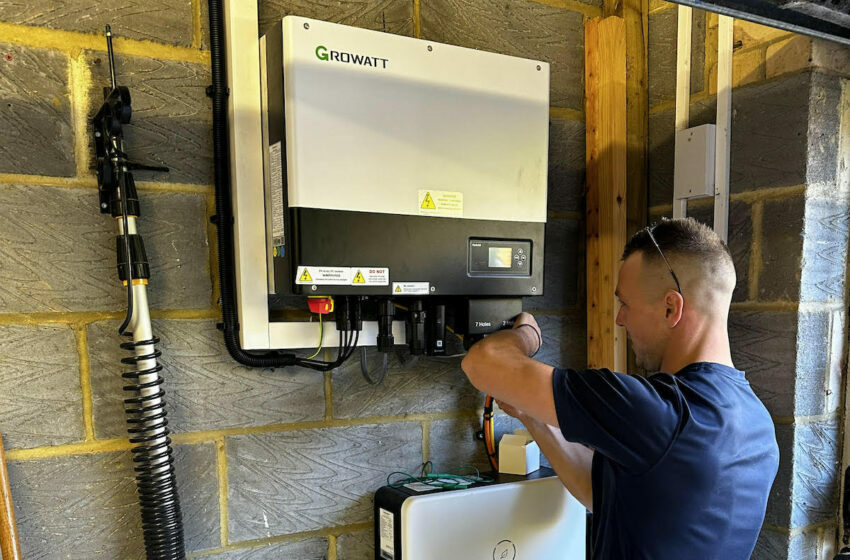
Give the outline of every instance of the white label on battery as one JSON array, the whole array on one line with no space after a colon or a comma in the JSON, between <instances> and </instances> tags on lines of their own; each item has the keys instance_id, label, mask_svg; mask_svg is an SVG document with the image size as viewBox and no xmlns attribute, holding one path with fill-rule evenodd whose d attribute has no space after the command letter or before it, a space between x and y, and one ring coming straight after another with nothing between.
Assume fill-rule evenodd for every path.
<instances>
[{"instance_id":1,"label":"white label on battery","mask_svg":"<svg viewBox=\"0 0 850 560\"><path fill-rule=\"evenodd\" d=\"M463 193L458 192L431 190L418 190L418 206L420 215L452 217L463 217Z\"/></svg>"},{"instance_id":2,"label":"white label on battery","mask_svg":"<svg viewBox=\"0 0 850 560\"><path fill-rule=\"evenodd\" d=\"M427 282L393 282L392 293L395 295L426 295L430 293L430 284Z\"/></svg>"},{"instance_id":3,"label":"white label on battery","mask_svg":"<svg viewBox=\"0 0 850 560\"><path fill-rule=\"evenodd\" d=\"M354 286L385 286L389 285L389 268L357 267L351 269L353 272L351 284Z\"/></svg>"},{"instance_id":4,"label":"white label on battery","mask_svg":"<svg viewBox=\"0 0 850 560\"><path fill-rule=\"evenodd\" d=\"M354 269L345 267L298 266L296 276L296 284L303 285L350 285Z\"/></svg>"},{"instance_id":5,"label":"white label on battery","mask_svg":"<svg viewBox=\"0 0 850 560\"><path fill-rule=\"evenodd\" d=\"M271 198L272 228L273 246L277 247L284 244L284 214L283 191L282 148L281 141L270 146L269 151L270 179Z\"/></svg>"},{"instance_id":6,"label":"white label on battery","mask_svg":"<svg viewBox=\"0 0 850 560\"><path fill-rule=\"evenodd\" d=\"M380 507L379 523L380 527L380 553L382 560L395 560L394 541L394 515L390 512Z\"/></svg>"},{"instance_id":7,"label":"white label on battery","mask_svg":"<svg viewBox=\"0 0 850 560\"><path fill-rule=\"evenodd\" d=\"M441 489L439 487L419 482L405 484L404 487L419 493L433 491Z\"/></svg>"}]
</instances>

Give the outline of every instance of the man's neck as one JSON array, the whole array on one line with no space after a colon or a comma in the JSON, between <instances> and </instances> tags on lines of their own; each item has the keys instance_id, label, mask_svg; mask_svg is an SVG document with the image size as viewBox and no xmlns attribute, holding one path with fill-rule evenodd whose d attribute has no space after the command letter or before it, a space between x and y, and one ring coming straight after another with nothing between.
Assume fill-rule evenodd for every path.
<instances>
[{"instance_id":1,"label":"man's neck","mask_svg":"<svg viewBox=\"0 0 850 560\"><path fill-rule=\"evenodd\" d=\"M688 328L678 329L668 345L668 349L663 358L660 371L673 374L690 364L700 362L712 362L734 367L732 360L725 320L718 319L714 321L705 321L697 325L692 325Z\"/></svg>"}]
</instances>

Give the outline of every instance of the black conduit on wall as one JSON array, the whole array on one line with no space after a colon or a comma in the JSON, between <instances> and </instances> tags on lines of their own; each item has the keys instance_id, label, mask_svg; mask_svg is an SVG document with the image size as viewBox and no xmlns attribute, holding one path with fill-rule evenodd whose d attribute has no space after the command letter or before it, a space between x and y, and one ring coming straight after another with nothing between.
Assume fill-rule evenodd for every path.
<instances>
[{"instance_id":1,"label":"black conduit on wall","mask_svg":"<svg viewBox=\"0 0 850 560\"><path fill-rule=\"evenodd\" d=\"M212 84L209 93L212 98L213 114L214 172L216 215L214 221L217 232L219 273L224 340L229 353L238 363L251 367L283 367L296 364L298 360L295 355L273 352L262 354L250 353L241 348L238 337L238 326L234 287L233 219L230 194L231 182L229 163L229 134L227 118L227 100L228 96L224 39L223 9L221 0L209 0L210 46L211 52Z\"/></svg>"},{"instance_id":2,"label":"black conduit on wall","mask_svg":"<svg viewBox=\"0 0 850 560\"><path fill-rule=\"evenodd\" d=\"M227 351L238 363L251 367L283 367L295 365L319 371L328 371L342 364L351 354L359 339L359 328L340 330L339 352L335 361L324 361L298 357L294 354L275 350L263 352L249 352L241 348L238 336L239 328L236 306L235 281L235 265L233 228L234 220L231 204L231 192L229 126L227 118L227 101L228 95L224 38L224 14L221 0L209 0L210 43L212 75L212 84L208 90L213 107L214 172L216 215L212 220L217 227L218 257L222 315L222 328Z\"/></svg>"}]
</instances>

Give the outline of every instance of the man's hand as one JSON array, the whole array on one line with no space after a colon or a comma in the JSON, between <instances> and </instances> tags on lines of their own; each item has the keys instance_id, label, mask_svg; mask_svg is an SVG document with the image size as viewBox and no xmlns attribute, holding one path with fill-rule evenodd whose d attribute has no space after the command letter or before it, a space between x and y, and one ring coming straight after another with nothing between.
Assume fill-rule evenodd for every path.
<instances>
[{"instance_id":1,"label":"man's hand","mask_svg":"<svg viewBox=\"0 0 850 560\"><path fill-rule=\"evenodd\" d=\"M502 401L495 400L499 407L507 414L521 421L538 445L567 489L588 509L592 511L592 493L591 470L593 451L580 444L566 441L559 428L544 423L525 413L521 410Z\"/></svg>"},{"instance_id":2,"label":"man's hand","mask_svg":"<svg viewBox=\"0 0 850 560\"><path fill-rule=\"evenodd\" d=\"M495 401L499 408L503 411L510 416L520 420L523 413L518 409L502 401L496 399Z\"/></svg>"},{"instance_id":3,"label":"man's hand","mask_svg":"<svg viewBox=\"0 0 850 560\"><path fill-rule=\"evenodd\" d=\"M537 322L531 313L526 312L522 312L515 317L513 328L516 328L522 324L528 324L532 326L539 332L540 328Z\"/></svg>"},{"instance_id":4,"label":"man's hand","mask_svg":"<svg viewBox=\"0 0 850 560\"><path fill-rule=\"evenodd\" d=\"M540 327L533 316L529 313L525 312L521 312L514 321L513 330L521 335L526 349L526 355L531 356L537 353L542 345L542 335Z\"/></svg>"},{"instance_id":5,"label":"man's hand","mask_svg":"<svg viewBox=\"0 0 850 560\"><path fill-rule=\"evenodd\" d=\"M495 401L501 410L510 416L520 421L530 430L534 427L545 425L538 421L521 410L497 399Z\"/></svg>"},{"instance_id":6,"label":"man's hand","mask_svg":"<svg viewBox=\"0 0 850 560\"><path fill-rule=\"evenodd\" d=\"M539 327L530 314L522 313L515 318L514 328L510 330L500 330L486 337L472 346L460 365L472 384L479 390L497 399L506 401L538 420L557 426L557 418L554 407L553 380L554 367L528 357L539 349L541 340Z\"/></svg>"}]
</instances>

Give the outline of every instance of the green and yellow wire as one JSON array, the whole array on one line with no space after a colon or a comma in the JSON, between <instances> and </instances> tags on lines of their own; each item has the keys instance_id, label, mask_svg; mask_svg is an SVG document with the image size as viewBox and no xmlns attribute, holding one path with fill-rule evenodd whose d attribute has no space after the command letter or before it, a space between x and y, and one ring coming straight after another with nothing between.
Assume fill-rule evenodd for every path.
<instances>
[{"instance_id":1,"label":"green and yellow wire","mask_svg":"<svg viewBox=\"0 0 850 560\"><path fill-rule=\"evenodd\" d=\"M323 325L322 314L319 314L319 328L320 326L319 334L319 338L318 347L315 353L306 359L312 359L316 357L321 351L323 346Z\"/></svg>"}]
</instances>

